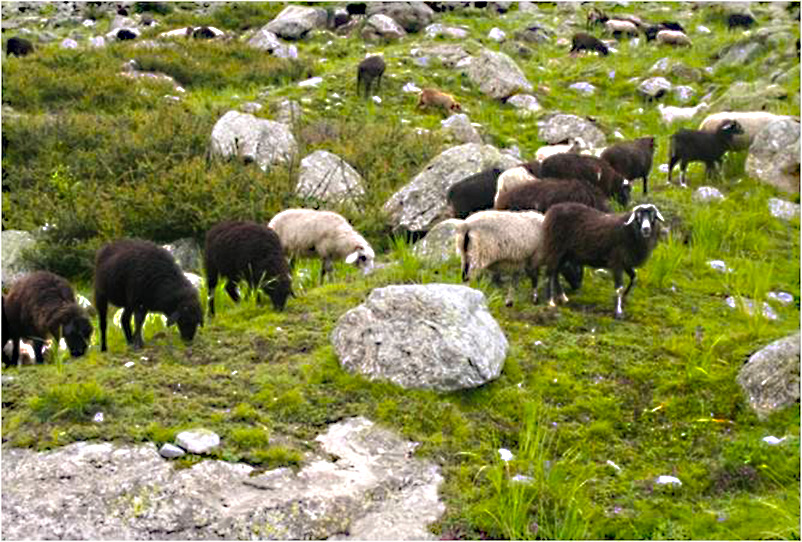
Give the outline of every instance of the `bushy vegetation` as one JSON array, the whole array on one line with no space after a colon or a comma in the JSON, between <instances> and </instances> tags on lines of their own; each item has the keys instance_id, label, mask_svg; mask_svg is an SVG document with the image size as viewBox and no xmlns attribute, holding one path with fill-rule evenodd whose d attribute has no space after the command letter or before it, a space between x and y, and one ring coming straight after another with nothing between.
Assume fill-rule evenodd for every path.
<instances>
[{"instance_id":1,"label":"bushy vegetation","mask_svg":"<svg viewBox=\"0 0 802 542\"><path fill-rule=\"evenodd\" d=\"M536 117L522 119L511 106L489 100L457 69L414 64L410 48L450 41L414 35L399 43L366 46L356 32L347 39L322 31L297 44L299 60L276 59L237 40L210 43L182 39L154 49L123 41L101 49L61 50L56 41L26 58L3 58L3 228L39 231L40 245L29 255L36 265L73 279L82 294L90 297L94 250L108 240L130 235L165 243L188 236L201 240L208 227L227 217L267 222L278 210L308 203L293 194L299 164L262 171L257 165L209 158L209 140L215 121L248 100L265 104L258 117L273 118L277 103L299 99L304 112L291 126L303 156L321 148L341 156L365 178L366 194L356 207L337 208L370 240L385 265L366 278L339 263L329 283L318 286L319 261L302 262L295 270L293 297L282 314L248 296L237 306L219 289L216 315L188 349L160 319L148 320L143 352L128 351L120 328L110 327L108 354L93 347L83 359L3 371L3 425L3 445L46 449L83 439L169 443L179 431L202 425L222 435L222 445L215 457L264 467L300 466L309 443L333 421L361 414L421 443L417 454L442 465L447 513L432 529L443 538L799 539L799 410L792 407L761 421L749 409L735 378L745 359L759 347L799 329L799 219L787 223L769 214L768 198L794 199L745 175L743 154L727 157L722 178L707 182L702 164L689 166L689 185L713 184L726 195L725 201L699 204L691 191L667 185L657 166L666 162L669 135L680 127L695 127L699 120L669 127L662 123L655 105L636 96L637 81L663 56L700 72L695 90L717 100L736 81L755 82L777 70L797 71L782 84L788 99L767 101L770 110L799 116L799 60L785 55L792 43L767 48L748 64L707 72L714 53L744 37L728 30L713 8L652 3L601 7L659 21L684 12L695 44L687 50L621 42L615 55L570 57L556 38L512 55L534 86L545 112L561 111L595 118L610 140L655 135L657 144L648 200L636 186L633 203L655 202L671 230L640 271L622 322L612 319L612 277L587 270L584 288L556 311L531 304L525 287L511 309L486 277L470 284L484 292L511 345L501 378L481 388L446 394L408 390L344 373L328 341L337 319L378 287L397 283L461 282L456 261L432 267L415 256L407 239L393 235L381 208L385 201L451 143L439 129L442 115L415 110L416 95L401 91L405 83L442 88L455 95L488 142L501 148L517 145L526 159L538 148ZM142 38L185 24L209 24L234 33L262 27L284 6L277 3L225 3L201 16L179 3L138 2L133 11L161 17L162 25ZM512 52L485 37L494 26L510 35L533 21L516 10L503 17L486 10L470 9L442 15L437 22L470 28L472 38L459 43L474 54L483 46ZM356 97L356 65L366 52L382 50L388 63L379 104ZM793 293L793 305L773 305L778 320L724 305L726 296L763 301L770 290ZM185 92L164 81L122 77L123 63L133 58L141 69L168 73ZM555 26L573 12L554 4L538 4L539 22ZM597 93L587 97L567 87L580 80L595 85ZM319 88L301 88L295 83L310 76L324 77ZM659 475L678 476L682 487L656 485ZM722 259L734 272L720 273L707 264ZM769 434L787 439L773 447L760 440ZM499 448L511 450L512 460L502 460ZM681 105L671 93L662 103ZM693 33L703 23L712 34Z\"/></svg>"}]
</instances>

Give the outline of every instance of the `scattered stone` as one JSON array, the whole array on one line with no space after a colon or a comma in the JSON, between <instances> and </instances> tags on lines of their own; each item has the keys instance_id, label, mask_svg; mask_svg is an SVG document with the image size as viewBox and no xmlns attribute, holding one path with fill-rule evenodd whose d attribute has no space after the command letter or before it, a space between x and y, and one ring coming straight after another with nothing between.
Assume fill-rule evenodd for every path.
<instances>
[{"instance_id":1,"label":"scattered stone","mask_svg":"<svg viewBox=\"0 0 802 542\"><path fill-rule=\"evenodd\" d=\"M60 47L63 49L77 49L79 45L78 44L74 39L66 38L61 42Z\"/></svg>"},{"instance_id":2,"label":"scattered stone","mask_svg":"<svg viewBox=\"0 0 802 542\"><path fill-rule=\"evenodd\" d=\"M405 32L413 33L418 32L433 22L434 11L430 7L421 2L368 2L366 14L369 22L377 13L392 20L394 25L400 25Z\"/></svg>"},{"instance_id":3,"label":"scattered stone","mask_svg":"<svg viewBox=\"0 0 802 542\"><path fill-rule=\"evenodd\" d=\"M461 45L453 44L442 44L424 48L414 48L409 52L413 57L426 56L437 58L444 67L451 68L461 66L460 62L468 61L472 58L466 50Z\"/></svg>"},{"instance_id":4,"label":"scattered stone","mask_svg":"<svg viewBox=\"0 0 802 542\"><path fill-rule=\"evenodd\" d=\"M516 474L515 475L511 477L511 481L519 483L524 483L529 484L535 481L534 480L531 476Z\"/></svg>"},{"instance_id":5,"label":"scattered stone","mask_svg":"<svg viewBox=\"0 0 802 542\"><path fill-rule=\"evenodd\" d=\"M777 320L778 316L772 307L768 303L764 302L762 304L762 314L766 319L773 320ZM741 298L742 307L750 317L753 314L754 304L753 300L746 298ZM735 297L729 296L731 297L726 298L725 303L731 308L736 309L739 304Z\"/></svg>"},{"instance_id":6,"label":"scattered stone","mask_svg":"<svg viewBox=\"0 0 802 542\"><path fill-rule=\"evenodd\" d=\"M245 113L254 114L263 109L263 105L259 103L253 102L247 102L240 105L240 110Z\"/></svg>"},{"instance_id":7,"label":"scattered stone","mask_svg":"<svg viewBox=\"0 0 802 542\"><path fill-rule=\"evenodd\" d=\"M280 40L277 35L269 31L266 27L262 27L255 35L248 40L247 44L252 47L265 51L279 58L297 58L297 49L295 45L287 45Z\"/></svg>"},{"instance_id":8,"label":"scattered stone","mask_svg":"<svg viewBox=\"0 0 802 542\"><path fill-rule=\"evenodd\" d=\"M481 136L471 123L467 115L461 114L452 115L448 118L441 121L442 127L451 134L456 141L460 143L482 143Z\"/></svg>"},{"instance_id":9,"label":"scattered stone","mask_svg":"<svg viewBox=\"0 0 802 542\"><path fill-rule=\"evenodd\" d=\"M327 20L327 15L326 10L319 8L306 7L298 5L289 5L264 27L268 31L273 33L282 39L299 40L304 38L313 30L319 28L325 28Z\"/></svg>"},{"instance_id":10,"label":"scattered stone","mask_svg":"<svg viewBox=\"0 0 802 542\"><path fill-rule=\"evenodd\" d=\"M696 31L701 34L710 34L712 31L708 28L707 27L702 25L698 25L696 28Z\"/></svg>"},{"instance_id":11,"label":"scattered stone","mask_svg":"<svg viewBox=\"0 0 802 542\"><path fill-rule=\"evenodd\" d=\"M215 433L206 429L201 428L193 430L183 431L176 436L176 444L183 449L191 453L200 455L208 453L212 451L218 447L220 443L220 437Z\"/></svg>"},{"instance_id":12,"label":"scattered stone","mask_svg":"<svg viewBox=\"0 0 802 542\"><path fill-rule=\"evenodd\" d=\"M104 420L104 416L103 412L97 412L93 417L93 422L98 423L102 423Z\"/></svg>"},{"instance_id":13,"label":"scattered stone","mask_svg":"<svg viewBox=\"0 0 802 542\"><path fill-rule=\"evenodd\" d=\"M657 478L655 483L662 485L670 485L680 487L682 483L679 479L673 476L662 475Z\"/></svg>"},{"instance_id":14,"label":"scattered stone","mask_svg":"<svg viewBox=\"0 0 802 542\"><path fill-rule=\"evenodd\" d=\"M514 36L516 40L518 40L529 43L540 44L550 41L553 35L552 31L538 25L532 25L522 30L516 32Z\"/></svg>"},{"instance_id":15,"label":"scattered stone","mask_svg":"<svg viewBox=\"0 0 802 542\"><path fill-rule=\"evenodd\" d=\"M696 91L692 87L684 85L675 86L672 91L676 99L681 103L687 103L696 95Z\"/></svg>"},{"instance_id":16,"label":"scattered stone","mask_svg":"<svg viewBox=\"0 0 802 542\"><path fill-rule=\"evenodd\" d=\"M787 118L770 123L756 135L750 147L745 167L747 174L788 193L798 193L800 186L800 122Z\"/></svg>"},{"instance_id":17,"label":"scattered stone","mask_svg":"<svg viewBox=\"0 0 802 542\"><path fill-rule=\"evenodd\" d=\"M298 83L298 86L303 88L310 87L318 87L323 81L323 77L312 77L314 78L307 79Z\"/></svg>"},{"instance_id":18,"label":"scattered stone","mask_svg":"<svg viewBox=\"0 0 802 542\"><path fill-rule=\"evenodd\" d=\"M712 201L721 201L725 199L724 195L715 187L704 186L698 188L693 195L693 200L699 202L708 203Z\"/></svg>"},{"instance_id":19,"label":"scattered stone","mask_svg":"<svg viewBox=\"0 0 802 542\"><path fill-rule=\"evenodd\" d=\"M640 95L650 100L657 100L661 98L672 89L672 85L668 80L663 77L652 77L642 82L637 89Z\"/></svg>"},{"instance_id":20,"label":"scattered stone","mask_svg":"<svg viewBox=\"0 0 802 542\"><path fill-rule=\"evenodd\" d=\"M731 85L720 98L711 104L711 110L716 111L765 111L772 110L774 105L778 104L778 100L786 100L789 96L788 89L782 85L772 84L766 85L763 81L751 82L740 81Z\"/></svg>"},{"instance_id":21,"label":"scattered stone","mask_svg":"<svg viewBox=\"0 0 802 542\"><path fill-rule=\"evenodd\" d=\"M408 82L402 87L402 91L406 93L420 93L422 89L416 86L414 83Z\"/></svg>"},{"instance_id":22,"label":"scattered stone","mask_svg":"<svg viewBox=\"0 0 802 542\"><path fill-rule=\"evenodd\" d=\"M203 284L203 278L195 273L188 272L184 272L184 275L189 281L196 289L200 289Z\"/></svg>"},{"instance_id":23,"label":"scattered stone","mask_svg":"<svg viewBox=\"0 0 802 542\"><path fill-rule=\"evenodd\" d=\"M254 162L263 170L267 170L270 165L291 163L297 152L297 144L293 135L287 125L265 119L257 118L252 115L232 110L226 113L214 126L211 137L211 149L212 155L227 157L238 157L243 159L247 162Z\"/></svg>"},{"instance_id":24,"label":"scattered stone","mask_svg":"<svg viewBox=\"0 0 802 542\"><path fill-rule=\"evenodd\" d=\"M106 42L104 37L102 36L96 36L89 39L89 43L90 47L97 48L101 48L106 46Z\"/></svg>"},{"instance_id":25,"label":"scattered stone","mask_svg":"<svg viewBox=\"0 0 802 542\"><path fill-rule=\"evenodd\" d=\"M174 445L169 443L165 443L159 450L159 455L165 458L170 459L181 457L187 453L184 450Z\"/></svg>"},{"instance_id":26,"label":"scattered stone","mask_svg":"<svg viewBox=\"0 0 802 542\"><path fill-rule=\"evenodd\" d=\"M389 16L382 14L375 14L368 18L362 30L362 36L365 41L390 41L400 39L406 35L405 30Z\"/></svg>"},{"instance_id":27,"label":"scattered stone","mask_svg":"<svg viewBox=\"0 0 802 542\"><path fill-rule=\"evenodd\" d=\"M488 310L484 294L468 287L450 284L426 284L390 286L374 289L363 304L345 313L338 321L332 333L332 343L342 366L346 371L363 375L372 380L387 380L407 389L428 389L440 391L450 391L478 387L500 376L508 346L507 341L501 329Z\"/></svg>"},{"instance_id":28,"label":"scattered stone","mask_svg":"<svg viewBox=\"0 0 802 542\"><path fill-rule=\"evenodd\" d=\"M458 226L462 223L462 220L456 219L447 219L437 224L420 240L413 245L413 254L420 259L433 264L441 264L452 258L458 257L455 241Z\"/></svg>"},{"instance_id":29,"label":"scattered stone","mask_svg":"<svg viewBox=\"0 0 802 542\"><path fill-rule=\"evenodd\" d=\"M785 437L777 439L779 438L772 436L767 436L762 439L760 439L770 445L776 445L781 443L787 439Z\"/></svg>"},{"instance_id":30,"label":"scattered stone","mask_svg":"<svg viewBox=\"0 0 802 542\"><path fill-rule=\"evenodd\" d=\"M585 82L579 82L570 85L569 88L585 94L590 95L594 94L596 90L595 86L589 83Z\"/></svg>"},{"instance_id":31,"label":"scattered stone","mask_svg":"<svg viewBox=\"0 0 802 542\"><path fill-rule=\"evenodd\" d=\"M323 203L340 203L349 202L353 203L365 194L363 186L364 182L361 176L354 168L337 155L323 150L318 150L307 156L301 161L297 185L295 191L297 195L303 198L311 198Z\"/></svg>"},{"instance_id":32,"label":"scattered stone","mask_svg":"<svg viewBox=\"0 0 802 542\"><path fill-rule=\"evenodd\" d=\"M283 124L290 125L298 122L300 120L302 112L302 107L297 101L289 100L284 100L276 106L275 120Z\"/></svg>"},{"instance_id":33,"label":"scattered stone","mask_svg":"<svg viewBox=\"0 0 802 542\"><path fill-rule=\"evenodd\" d=\"M601 148L606 146L606 138L604 134L595 124L588 120L574 115L562 114L557 114L544 120L538 122L538 138L550 145L561 144L571 139L580 138L592 148Z\"/></svg>"},{"instance_id":34,"label":"scattered stone","mask_svg":"<svg viewBox=\"0 0 802 542\"><path fill-rule=\"evenodd\" d=\"M469 31L464 28L446 26L439 24L433 24L428 26L423 30L426 37L433 39L440 36L452 39L465 39L469 37Z\"/></svg>"},{"instance_id":35,"label":"scattered stone","mask_svg":"<svg viewBox=\"0 0 802 542\"><path fill-rule=\"evenodd\" d=\"M500 448L498 451L500 459L505 462L508 462L512 460L514 456L513 455L508 449L504 448Z\"/></svg>"},{"instance_id":36,"label":"scattered stone","mask_svg":"<svg viewBox=\"0 0 802 542\"><path fill-rule=\"evenodd\" d=\"M19 230L3 230L0 234L0 248L2 252L2 256L0 259L2 283L4 287L8 287L17 279L21 276L34 270L23 258L24 251L33 249L36 244L36 240L30 233Z\"/></svg>"},{"instance_id":37,"label":"scattered stone","mask_svg":"<svg viewBox=\"0 0 802 542\"><path fill-rule=\"evenodd\" d=\"M468 69L468 76L474 83L478 85L481 92L495 99L503 100L515 94L522 92L530 92L534 89L522 71L512 59L504 53L496 52L483 48L480 55L473 59Z\"/></svg>"},{"instance_id":38,"label":"scattered stone","mask_svg":"<svg viewBox=\"0 0 802 542\"><path fill-rule=\"evenodd\" d=\"M503 42L506 38L506 33L495 27L489 31L488 38L491 40L499 43Z\"/></svg>"},{"instance_id":39,"label":"scattered stone","mask_svg":"<svg viewBox=\"0 0 802 542\"><path fill-rule=\"evenodd\" d=\"M606 463L608 465L612 467L617 473L622 471L621 467L619 466L611 460L607 460Z\"/></svg>"},{"instance_id":40,"label":"scattered stone","mask_svg":"<svg viewBox=\"0 0 802 542\"><path fill-rule=\"evenodd\" d=\"M713 260L707 262L710 267L715 270L724 273L731 273L733 272L732 268L728 267L724 261L720 260Z\"/></svg>"},{"instance_id":41,"label":"scattered stone","mask_svg":"<svg viewBox=\"0 0 802 542\"><path fill-rule=\"evenodd\" d=\"M800 216L800 207L801 205L775 198L769 198L769 210L772 216L789 221Z\"/></svg>"},{"instance_id":42,"label":"scattered stone","mask_svg":"<svg viewBox=\"0 0 802 542\"><path fill-rule=\"evenodd\" d=\"M737 379L752 409L756 412L759 419L763 420L770 414L783 408L797 404L800 398L800 334L796 333L772 343L752 355L740 371Z\"/></svg>"},{"instance_id":43,"label":"scattered stone","mask_svg":"<svg viewBox=\"0 0 802 542\"><path fill-rule=\"evenodd\" d=\"M790 304L795 300L792 294L784 292L770 292L766 295L768 299L775 301L785 306Z\"/></svg>"},{"instance_id":44,"label":"scattered stone","mask_svg":"<svg viewBox=\"0 0 802 542\"><path fill-rule=\"evenodd\" d=\"M517 94L507 99L506 103L509 104L518 109L518 115L523 116L529 116L542 110L542 107L534 96L523 94Z\"/></svg>"}]
</instances>

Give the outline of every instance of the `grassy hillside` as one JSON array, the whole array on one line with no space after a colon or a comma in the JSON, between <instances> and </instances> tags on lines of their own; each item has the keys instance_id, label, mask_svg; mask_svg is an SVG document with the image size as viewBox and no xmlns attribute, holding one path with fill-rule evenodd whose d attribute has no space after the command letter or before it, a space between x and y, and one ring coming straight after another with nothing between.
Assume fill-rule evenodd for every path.
<instances>
[{"instance_id":1,"label":"grassy hillside","mask_svg":"<svg viewBox=\"0 0 802 542\"><path fill-rule=\"evenodd\" d=\"M415 34L393 44L365 44L356 32L344 38L322 30L298 45L298 60L275 59L236 40L218 42L178 41L160 48L138 48L135 41L76 51L59 49L57 40L25 58L2 58L3 228L33 230L47 225L42 245L31 256L36 265L69 277L90 300L93 251L109 239L132 235L164 243L191 236L201 239L209 227L225 217L266 221L282 208L305 203L293 195L298 164L262 172L256 165L207 158L211 128L225 112L251 100L266 106L256 116L270 118L283 99L299 100L304 111L292 126L303 156L320 148L341 156L364 177L368 192L358 211L339 208L372 243L384 266L366 278L341 263L326 286L316 285L319 263L308 260L295 269L295 297L280 314L250 298L235 306L220 288L216 294L218 314L187 347L155 317L146 324L144 350L128 351L120 327L110 328L108 354L92 348L84 358L3 370L2 444L47 449L84 439L164 443L186 428L205 426L223 437L217 458L267 467L298 466L316 435L341 418L361 414L421 443L417 453L442 465L447 513L432 529L443 538L799 539L799 408L791 407L759 422L734 380L746 357L769 342L799 330L800 219L787 222L770 216L767 201L773 197L799 201L745 175L745 153L728 156L721 179L706 181L702 164L689 166L690 191L668 185L658 166L667 162L669 136L680 126L695 127L700 121L664 126L655 105L636 96L637 83L664 56L699 70L700 82L683 83L716 101L736 81L767 83L774 72L786 72L787 99L755 101L773 111L799 116L799 60L792 40L766 48L748 63L707 72L719 50L746 37L741 31L728 32L717 8L700 4L632 3L627 7L601 6L613 13L636 13L650 20L679 19L695 43L687 50L621 42L615 55L571 57L558 39L584 27L585 11L539 3L534 14L471 9L436 16L435 22L469 28L472 38L458 42L472 54L484 46L510 53L534 86L545 113L558 111L596 118L612 143L616 130L628 139L652 134L658 139L648 199L637 182L633 202L653 201L668 221L671 231L639 273L622 321L614 321L612 277L587 270L583 289L557 310L530 304L527 284L511 309L503 305L503 293L483 278L471 285L483 291L511 346L501 378L476 390L451 393L409 391L342 372L328 340L339 315L362 302L373 288L399 283L460 282L458 261L432 267L414 258L407 240L392 237L381 205L451 143L439 129L442 115L415 110L416 95L402 92L405 83L439 87L456 96L488 142L501 148L517 145L526 159L540 146L535 118L521 119L512 107L488 99L459 69L414 64L411 48L451 42ZM276 3L227 3L202 16L175 4L154 15L162 24L138 40L187 24L211 24L237 36L265 25L284 5ZM577 22L522 55L485 37L496 26L510 35L534 22L556 30L568 19ZM369 52L382 51L388 63L379 104L355 96L356 64ZM777 321L726 306L725 297L764 301L769 291L792 292L795 303L775 306ZM167 73L186 90L182 94L165 82L126 79L117 74L130 58L143 69ZM691 200L693 187L712 183L727 196L723 202L701 204ZM598 87L591 97L567 87L582 80ZM299 88L296 83L314 75L324 79L318 88ZM680 478L681 488L654 483L661 474ZM725 275L706 263L723 259L733 271ZM760 26L773 24L765 6L756 12ZM769 435L788 438L774 447L760 439ZM498 448L509 448L515 458L502 462ZM511 481L516 474L532 477L529 485ZM110 22L101 16L96 26L102 32ZM62 37L75 27L52 30ZM680 106L672 94L663 103Z\"/></svg>"}]
</instances>

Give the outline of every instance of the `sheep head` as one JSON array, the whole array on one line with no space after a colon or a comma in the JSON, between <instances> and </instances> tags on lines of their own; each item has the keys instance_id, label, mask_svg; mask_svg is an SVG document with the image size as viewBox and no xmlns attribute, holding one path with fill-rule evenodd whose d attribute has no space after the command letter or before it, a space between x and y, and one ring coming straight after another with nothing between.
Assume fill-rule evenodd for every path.
<instances>
[{"instance_id":1,"label":"sheep head","mask_svg":"<svg viewBox=\"0 0 802 542\"><path fill-rule=\"evenodd\" d=\"M658 221L666 222L655 205L651 204L640 204L633 208L631 215L625 223L628 226L634 223L636 228L640 233L642 237L648 239L652 233L652 225Z\"/></svg>"},{"instance_id":2,"label":"sheep head","mask_svg":"<svg viewBox=\"0 0 802 542\"><path fill-rule=\"evenodd\" d=\"M366 275L370 273L373 268L375 255L372 249L368 246L357 246L352 253L345 257L345 264L353 265L362 270L363 274Z\"/></svg>"},{"instance_id":3,"label":"sheep head","mask_svg":"<svg viewBox=\"0 0 802 542\"><path fill-rule=\"evenodd\" d=\"M71 357L80 357L86 352L93 329L89 319L82 315L78 317L74 318L65 324L62 329L64 339L70 351Z\"/></svg>"}]
</instances>

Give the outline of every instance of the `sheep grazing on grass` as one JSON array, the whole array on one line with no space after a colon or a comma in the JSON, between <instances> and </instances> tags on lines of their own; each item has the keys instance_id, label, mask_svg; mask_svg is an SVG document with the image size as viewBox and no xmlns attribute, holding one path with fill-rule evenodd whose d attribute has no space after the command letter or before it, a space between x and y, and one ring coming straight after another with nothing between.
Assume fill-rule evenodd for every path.
<instances>
[{"instance_id":1,"label":"sheep grazing on grass","mask_svg":"<svg viewBox=\"0 0 802 542\"><path fill-rule=\"evenodd\" d=\"M515 187L538 181L538 176L540 172L540 162L536 160L505 170L498 178L495 195L493 201L494 208L496 203L501 195Z\"/></svg>"},{"instance_id":2,"label":"sheep grazing on grass","mask_svg":"<svg viewBox=\"0 0 802 542\"><path fill-rule=\"evenodd\" d=\"M608 197L613 197L623 205L627 205L630 199L631 183L604 160L594 156L571 154L564 153L555 155L548 158L541 164L541 176L563 179L578 179L598 187Z\"/></svg>"},{"instance_id":3,"label":"sheep grazing on grass","mask_svg":"<svg viewBox=\"0 0 802 542\"><path fill-rule=\"evenodd\" d=\"M756 20L749 14L734 13L727 16L727 21L728 29L732 30L733 29L739 27L743 28L748 29L756 23Z\"/></svg>"},{"instance_id":4,"label":"sheep grazing on grass","mask_svg":"<svg viewBox=\"0 0 802 542\"><path fill-rule=\"evenodd\" d=\"M671 30L661 30L657 33L656 38L657 43L675 46L691 46L692 43L689 37L683 32Z\"/></svg>"},{"instance_id":5,"label":"sheep grazing on grass","mask_svg":"<svg viewBox=\"0 0 802 542\"><path fill-rule=\"evenodd\" d=\"M617 39L623 36L628 36L633 37L639 35L639 29L637 25L630 21L615 19L609 19L604 23L606 31L612 34Z\"/></svg>"},{"instance_id":6,"label":"sheep grazing on grass","mask_svg":"<svg viewBox=\"0 0 802 542\"><path fill-rule=\"evenodd\" d=\"M652 164L654 149L654 137L644 137L630 141L618 143L606 148L599 157L606 161L625 178L633 181L638 178L643 178L643 192L645 196L648 192L648 177Z\"/></svg>"},{"instance_id":7,"label":"sheep grazing on grass","mask_svg":"<svg viewBox=\"0 0 802 542\"><path fill-rule=\"evenodd\" d=\"M668 21L664 21L657 24L644 27L644 31L647 41L652 41L656 39L658 33L663 30L670 30L685 33L685 30L680 23Z\"/></svg>"},{"instance_id":8,"label":"sheep grazing on grass","mask_svg":"<svg viewBox=\"0 0 802 542\"><path fill-rule=\"evenodd\" d=\"M236 283L245 279L251 289L261 288L270 298L275 309L283 310L288 296L292 294L290 271L278 235L270 228L253 222L225 221L214 226L206 233L204 258L207 280L209 316L215 316L214 297L219 275L228 280L224 288L234 302L240 301Z\"/></svg>"},{"instance_id":9,"label":"sheep grazing on grass","mask_svg":"<svg viewBox=\"0 0 802 542\"><path fill-rule=\"evenodd\" d=\"M450 187L447 193L447 198L454 217L463 219L474 212L492 208L497 188L497 181L503 170L497 167L486 169L459 181Z\"/></svg>"},{"instance_id":10,"label":"sheep grazing on grass","mask_svg":"<svg viewBox=\"0 0 802 542\"><path fill-rule=\"evenodd\" d=\"M716 132L710 133L702 131L681 129L670 137L668 182L671 183L672 171L675 164L680 162L680 186L687 187L685 182L687 166L690 162L705 161L707 176L711 175L715 167L721 163L724 154L733 147L733 137L739 134L743 134L743 129L737 121L727 121L718 128Z\"/></svg>"},{"instance_id":11,"label":"sheep grazing on grass","mask_svg":"<svg viewBox=\"0 0 802 542\"><path fill-rule=\"evenodd\" d=\"M348 222L345 218L335 212L310 209L288 209L274 216L268 226L278 234L285 253L291 257L291 267L295 258L316 256L322 259L320 281L322 285L326 273L330 273L333 268L332 259L344 259L345 263L353 265L367 274L373 269L375 254L370 245Z\"/></svg>"},{"instance_id":12,"label":"sheep grazing on grass","mask_svg":"<svg viewBox=\"0 0 802 542\"><path fill-rule=\"evenodd\" d=\"M213 30L206 26L195 28L192 32L191 37L194 39L214 39L217 35Z\"/></svg>"},{"instance_id":13,"label":"sheep grazing on grass","mask_svg":"<svg viewBox=\"0 0 802 542\"><path fill-rule=\"evenodd\" d=\"M532 282L533 291L532 298L534 303L538 302L537 286L542 247L542 227L544 216L540 213L532 211L513 212L492 210L479 212L470 216L458 226L455 238L457 249L461 257L462 280L467 281L481 271L487 269L493 273L493 283L501 285L501 274L510 272L512 277L505 302L508 306L512 306L513 294L518 287L521 271L525 271ZM567 266L564 275L571 285L577 289L581 284L582 270Z\"/></svg>"},{"instance_id":14,"label":"sheep grazing on grass","mask_svg":"<svg viewBox=\"0 0 802 542\"><path fill-rule=\"evenodd\" d=\"M54 353L57 349L60 339L63 335L72 356L79 357L85 353L92 333L92 326L84 311L77 303L72 287L64 278L46 271L37 271L24 276L13 284L7 295L3 297L3 343L10 339L13 343L12 354L8 360L4 356L4 361L16 366L19 359L20 339L32 339L36 362L41 364L44 360L42 352L46 337L52 336L54 341Z\"/></svg>"},{"instance_id":15,"label":"sheep grazing on grass","mask_svg":"<svg viewBox=\"0 0 802 542\"><path fill-rule=\"evenodd\" d=\"M517 186L500 195L495 204L495 209L514 211L533 210L544 214L550 207L556 204L566 202L578 202L605 212L610 212L605 195L598 188L580 180L573 179L542 179L534 182Z\"/></svg>"},{"instance_id":16,"label":"sheep grazing on grass","mask_svg":"<svg viewBox=\"0 0 802 542\"><path fill-rule=\"evenodd\" d=\"M620 214L607 214L578 203L561 203L550 208L545 216L543 226L543 263L547 268L550 293L549 306L555 307L554 299L557 295L563 303L568 301L559 284L558 272L567 262L612 270L616 293L615 316L618 320L623 317L623 302L636 280L635 268L645 263L657 243L659 235L658 221L665 221L657 208L651 204L638 205L631 212ZM625 271L630 278L629 286L623 290L623 275Z\"/></svg>"},{"instance_id":17,"label":"sheep grazing on grass","mask_svg":"<svg viewBox=\"0 0 802 542\"><path fill-rule=\"evenodd\" d=\"M429 88L425 88L420 93L417 107L420 108L432 106L441 108L447 112L454 111L458 112L462 111L461 105L450 95L435 89Z\"/></svg>"},{"instance_id":18,"label":"sheep grazing on grass","mask_svg":"<svg viewBox=\"0 0 802 542\"><path fill-rule=\"evenodd\" d=\"M698 129L705 132L715 133L718 128L725 123L731 121L737 122L743 130L742 134L735 135L732 140L732 150L748 150L757 134L767 126L773 122L780 120L791 118L787 116L763 111L739 111L727 112L726 111L707 115L700 124Z\"/></svg>"},{"instance_id":19,"label":"sheep grazing on grass","mask_svg":"<svg viewBox=\"0 0 802 542\"><path fill-rule=\"evenodd\" d=\"M34 52L34 46L29 40L15 36L9 39L6 43L6 52L7 56L13 55L19 57L25 56L33 52Z\"/></svg>"},{"instance_id":20,"label":"sheep grazing on grass","mask_svg":"<svg viewBox=\"0 0 802 542\"><path fill-rule=\"evenodd\" d=\"M360 95L360 88L364 87L364 97L366 98L370 95L372 86L374 81L376 82L376 91L380 91L381 79L386 67L383 57L379 55L374 55L366 58L360 62L358 66L357 85L357 95Z\"/></svg>"},{"instance_id":21,"label":"sheep grazing on grass","mask_svg":"<svg viewBox=\"0 0 802 542\"><path fill-rule=\"evenodd\" d=\"M143 346L142 327L148 312L153 311L167 315L167 326L177 323L182 338L186 343L193 339L198 326L203 326L203 316L198 292L186 277L170 253L165 249L149 241L129 239L113 241L102 247L96 255L94 285L95 305L98 311L101 335L101 351L107 351L106 335L108 302L123 308L121 324L127 343L137 350ZM132 334L130 319L134 316L135 328Z\"/></svg>"},{"instance_id":22,"label":"sheep grazing on grass","mask_svg":"<svg viewBox=\"0 0 802 542\"><path fill-rule=\"evenodd\" d=\"M609 49L602 41L589 34L582 32L575 34L572 38L572 46L569 52L571 54L577 53L582 50L592 51L596 51L605 56L609 54Z\"/></svg>"},{"instance_id":23,"label":"sheep grazing on grass","mask_svg":"<svg viewBox=\"0 0 802 542\"><path fill-rule=\"evenodd\" d=\"M128 29L123 28L119 30L116 34L116 38L121 41L137 39L138 34Z\"/></svg>"}]
</instances>

